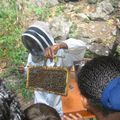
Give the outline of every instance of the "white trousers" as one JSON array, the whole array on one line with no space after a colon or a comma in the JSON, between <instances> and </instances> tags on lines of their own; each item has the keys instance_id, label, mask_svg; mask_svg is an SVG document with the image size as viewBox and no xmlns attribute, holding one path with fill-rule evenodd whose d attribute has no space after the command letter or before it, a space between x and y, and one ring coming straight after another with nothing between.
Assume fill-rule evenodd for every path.
<instances>
[{"instance_id":1,"label":"white trousers","mask_svg":"<svg viewBox=\"0 0 120 120\"><path fill-rule=\"evenodd\" d=\"M54 94L41 91L36 91L34 92L35 98L34 96L35 100L34 98L34 103L43 103L48 105L56 109L60 116L63 117L62 104L61 96L59 95Z\"/></svg>"}]
</instances>

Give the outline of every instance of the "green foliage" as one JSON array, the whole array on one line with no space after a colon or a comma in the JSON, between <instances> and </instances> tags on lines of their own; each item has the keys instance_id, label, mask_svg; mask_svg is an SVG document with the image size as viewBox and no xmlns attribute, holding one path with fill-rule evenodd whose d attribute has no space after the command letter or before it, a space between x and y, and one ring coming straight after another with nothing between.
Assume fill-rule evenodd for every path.
<instances>
[{"instance_id":1,"label":"green foliage","mask_svg":"<svg viewBox=\"0 0 120 120\"><path fill-rule=\"evenodd\" d=\"M17 92L21 92L23 96L25 99L29 99L32 97L33 91L30 90L26 88L26 78L23 77L19 74L18 69L21 64L23 64L23 62L27 60L27 54L26 50L21 41L21 37L23 26L20 25L22 18L26 18L26 16L21 15L22 10L18 9L17 0L1 0L0 7L0 47L0 59L6 60L8 64L7 65L4 72L0 73L0 77L6 79L4 80L9 80L10 77L14 77L10 79L13 81L6 81L8 87L14 91ZM41 8L39 7L29 5L27 6L29 10L31 9L30 13L34 11L33 15L34 13L39 19L44 21L48 19L52 14L51 9L49 5L47 5ZM57 6L55 10L55 15L61 15L64 10L64 6L60 4L60 6ZM23 23L25 22L23 21L22 21ZM28 15L30 14L25 14ZM26 2L25 0L24 2Z\"/></svg>"},{"instance_id":2,"label":"green foliage","mask_svg":"<svg viewBox=\"0 0 120 120\"><path fill-rule=\"evenodd\" d=\"M22 31L21 26L17 23L18 15L18 11L16 5L16 0L12 0L8 1L7 0L1 3L3 4L0 7L1 11L0 9L0 18L1 28L2 28L0 32L1 37L0 38L0 58L9 58L9 62L13 62L12 63L17 65L21 64L25 50L23 46L22 47L21 39L21 35ZM6 5L6 7L1 7L4 5ZM7 4L4 3L7 2Z\"/></svg>"},{"instance_id":3,"label":"green foliage","mask_svg":"<svg viewBox=\"0 0 120 120\"><path fill-rule=\"evenodd\" d=\"M32 99L33 95L33 91L29 89L26 88L26 80L24 79L22 79L21 84L21 92L23 97L27 100L28 100Z\"/></svg>"},{"instance_id":4,"label":"green foliage","mask_svg":"<svg viewBox=\"0 0 120 120\"><path fill-rule=\"evenodd\" d=\"M89 50L86 50L85 57L86 58L93 58L98 56L98 55L94 53Z\"/></svg>"},{"instance_id":5,"label":"green foliage","mask_svg":"<svg viewBox=\"0 0 120 120\"><path fill-rule=\"evenodd\" d=\"M57 6L56 11L56 16L57 16L61 15L64 11L65 7L64 4L59 4L61 5Z\"/></svg>"},{"instance_id":6,"label":"green foliage","mask_svg":"<svg viewBox=\"0 0 120 120\"><path fill-rule=\"evenodd\" d=\"M50 7L47 3L45 6L41 7L31 6L31 10L39 17L39 19L44 21L51 17L52 15L52 8L54 7ZM64 4L58 4L60 5L56 6L55 12L55 16L59 16L60 15L64 12L65 6Z\"/></svg>"},{"instance_id":7,"label":"green foliage","mask_svg":"<svg viewBox=\"0 0 120 120\"><path fill-rule=\"evenodd\" d=\"M19 93L21 93L25 100L31 100L33 96L33 90L27 88L26 85L26 75L22 74L21 75L18 71L18 68L16 66L8 68L7 72L3 73L2 78L5 78L6 82L5 80L7 88L13 91L18 94Z\"/></svg>"},{"instance_id":8,"label":"green foliage","mask_svg":"<svg viewBox=\"0 0 120 120\"><path fill-rule=\"evenodd\" d=\"M16 92L17 94L21 93L25 100L27 100L27 101L32 99L33 97L33 90L26 88L26 80L25 76L21 75L22 74L17 73L17 81L16 82L14 81L10 82L12 81L6 81L6 84L7 88L11 90Z\"/></svg>"},{"instance_id":9,"label":"green foliage","mask_svg":"<svg viewBox=\"0 0 120 120\"><path fill-rule=\"evenodd\" d=\"M97 3L98 0L87 0L87 1L89 4L93 4Z\"/></svg>"},{"instance_id":10,"label":"green foliage","mask_svg":"<svg viewBox=\"0 0 120 120\"><path fill-rule=\"evenodd\" d=\"M51 15L51 11L49 6L47 5L43 7L38 7L32 6L32 9L39 18L40 20L44 20L43 21L48 19Z\"/></svg>"},{"instance_id":11,"label":"green foliage","mask_svg":"<svg viewBox=\"0 0 120 120\"><path fill-rule=\"evenodd\" d=\"M120 59L120 46L117 46L117 49L115 54L118 59Z\"/></svg>"},{"instance_id":12,"label":"green foliage","mask_svg":"<svg viewBox=\"0 0 120 120\"><path fill-rule=\"evenodd\" d=\"M120 56L120 46L118 46L117 48L117 52L119 53Z\"/></svg>"},{"instance_id":13,"label":"green foliage","mask_svg":"<svg viewBox=\"0 0 120 120\"><path fill-rule=\"evenodd\" d=\"M114 7L118 6L118 4L119 0L110 0L110 2Z\"/></svg>"},{"instance_id":14,"label":"green foliage","mask_svg":"<svg viewBox=\"0 0 120 120\"><path fill-rule=\"evenodd\" d=\"M79 32L78 34L77 29L77 24L75 23L73 23L70 29L69 36L71 38L76 38L74 37L79 36L77 35L81 33Z\"/></svg>"},{"instance_id":15,"label":"green foliage","mask_svg":"<svg viewBox=\"0 0 120 120\"><path fill-rule=\"evenodd\" d=\"M0 31L0 59L5 59L9 63L7 67L6 65L6 69L4 73L3 71L0 75L1 78L8 79L8 81L11 76L15 76L16 78L13 77L12 82L6 82L7 86L11 89L12 89L17 92L20 90L25 94L25 87L20 81L17 81L19 78L19 80L21 79L19 74L18 72L18 68L25 60L26 62L26 53L27 55L25 48L24 48L22 43L21 40L22 29L20 24L19 23L18 18L19 16L20 18L18 8L17 10L16 0L2 0L0 6L0 26L1 30ZM30 98L29 91L28 92L26 96L26 97ZM14 79L16 79L16 80L15 84L14 82ZM18 83L20 82L20 84ZM22 90L23 88L24 90ZM27 89L26 90L27 92Z\"/></svg>"}]
</instances>

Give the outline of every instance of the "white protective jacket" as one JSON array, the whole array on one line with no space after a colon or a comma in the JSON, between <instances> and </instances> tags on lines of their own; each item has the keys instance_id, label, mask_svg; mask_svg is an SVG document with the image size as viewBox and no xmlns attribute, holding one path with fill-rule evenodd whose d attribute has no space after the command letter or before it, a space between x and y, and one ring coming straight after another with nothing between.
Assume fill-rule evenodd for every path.
<instances>
[{"instance_id":1,"label":"white protective jacket","mask_svg":"<svg viewBox=\"0 0 120 120\"><path fill-rule=\"evenodd\" d=\"M70 39L63 41L63 42L67 44L68 48L68 50L65 50L61 49L57 52L56 56L65 56L62 58L58 58L57 66L62 66L71 67L73 65L73 61L76 61L82 59L84 56L86 48L86 44L83 41L70 38ZM61 117L62 115L63 117L62 105L61 96L59 95L54 94L41 91L39 91L35 90L34 95L35 95L34 98L34 102L37 103L44 103L48 105L49 105L57 110ZM43 66L44 61L40 61L36 63L34 63L32 59L32 55L30 53L28 56L27 67L28 65L37 66ZM54 66L54 59L53 62L50 62L50 60L47 60L47 66Z\"/></svg>"}]
</instances>

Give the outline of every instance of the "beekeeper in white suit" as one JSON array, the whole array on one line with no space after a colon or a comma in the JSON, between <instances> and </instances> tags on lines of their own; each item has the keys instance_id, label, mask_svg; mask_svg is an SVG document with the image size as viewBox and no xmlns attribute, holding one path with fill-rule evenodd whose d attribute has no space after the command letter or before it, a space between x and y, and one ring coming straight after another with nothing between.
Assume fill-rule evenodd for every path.
<instances>
[{"instance_id":1,"label":"beekeeper in white suit","mask_svg":"<svg viewBox=\"0 0 120 120\"><path fill-rule=\"evenodd\" d=\"M55 64L54 60L54 56L58 56L58 60L56 64L58 66L64 66L71 67L73 63L73 61L79 60L79 59L83 58L86 49L86 45L83 41L79 40L71 39L66 40L61 43L55 43L53 38L50 32L49 28L47 24L43 22L37 21L29 27L28 28L22 35L22 41L25 47L28 49L29 53L28 57L27 66L30 65L33 66L43 66L44 64L44 57L49 58L47 61L46 65L49 66L54 66ZM59 95L54 94L46 92L40 91L35 90L34 95L35 95L34 100L35 103L44 103L48 105L49 105L57 110L61 117L63 116L62 105L61 96ZM25 68L27 71L27 67Z\"/></svg>"}]
</instances>

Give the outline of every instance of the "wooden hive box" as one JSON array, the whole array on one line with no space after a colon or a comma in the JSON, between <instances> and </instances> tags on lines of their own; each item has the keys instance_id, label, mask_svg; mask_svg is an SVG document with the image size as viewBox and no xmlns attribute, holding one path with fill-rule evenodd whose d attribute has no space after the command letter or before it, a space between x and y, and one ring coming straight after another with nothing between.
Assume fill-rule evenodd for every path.
<instances>
[{"instance_id":1,"label":"wooden hive box","mask_svg":"<svg viewBox=\"0 0 120 120\"><path fill-rule=\"evenodd\" d=\"M80 90L79 90L77 82L76 75L78 73L78 69L79 71L85 64L87 62L92 59L81 59L83 60L75 61L74 63L74 67L71 69L69 77L70 79L68 85L69 86L68 89L68 95L66 96L62 96L62 104L64 115L70 117L69 114L71 114L77 117L76 113L77 114L80 114L84 119L88 119L93 120L95 117L96 116L86 110L84 107L83 103L82 103ZM73 119L71 120L75 120L77 119Z\"/></svg>"}]
</instances>

